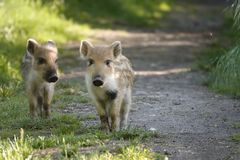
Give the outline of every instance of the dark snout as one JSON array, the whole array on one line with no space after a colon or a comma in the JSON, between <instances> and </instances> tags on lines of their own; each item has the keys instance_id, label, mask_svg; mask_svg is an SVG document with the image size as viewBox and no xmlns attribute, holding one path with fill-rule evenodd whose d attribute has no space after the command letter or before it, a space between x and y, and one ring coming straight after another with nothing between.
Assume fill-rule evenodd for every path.
<instances>
[{"instance_id":1,"label":"dark snout","mask_svg":"<svg viewBox=\"0 0 240 160\"><path fill-rule=\"evenodd\" d=\"M55 74L53 75L48 78L48 82L53 83L57 81L58 79L58 78L57 74Z\"/></svg>"},{"instance_id":2,"label":"dark snout","mask_svg":"<svg viewBox=\"0 0 240 160\"><path fill-rule=\"evenodd\" d=\"M106 91L106 95L112 100L116 99L118 92L117 90L108 90L110 91Z\"/></svg>"},{"instance_id":3,"label":"dark snout","mask_svg":"<svg viewBox=\"0 0 240 160\"><path fill-rule=\"evenodd\" d=\"M56 82L58 79L57 73L56 70L51 70L47 72L45 78L47 82L52 83Z\"/></svg>"},{"instance_id":4,"label":"dark snout","mask_svg":"<svg viewBox=\"0 0 240 160\"><path fill-rule=\"evenodd\" d=\"M101 76L98 75L94 77L93 80L93 85L99 87L103 85L103 80Z\"/></svg>"}]
</instances>

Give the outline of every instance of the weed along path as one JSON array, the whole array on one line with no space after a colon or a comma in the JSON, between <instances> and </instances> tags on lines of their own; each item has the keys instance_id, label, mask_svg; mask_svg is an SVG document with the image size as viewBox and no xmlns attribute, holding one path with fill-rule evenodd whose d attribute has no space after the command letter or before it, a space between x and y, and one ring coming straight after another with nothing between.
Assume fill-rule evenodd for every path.
<instances>
[{"instance_id":1,"label":"weed along path","mask_svg":"<svg viewBox=\"0 0 240 160\"><path fill-rule=\"evenodd\" d=\"M178 160L207 160L240 159L239 144L231 140L231 135L239 133L240 129L232 126L239 122L240 108L240 101L229 97L217 94L209 90L203 83L206 77L203 72L191 69L194 66L197 55L205 48L214 41L214 35L217 30L222 24L222 15L225 4L218 1L214 1L207 3L209 1L190 2L192 3L180 3L184 9L176 9L167 16L166 20L164 20L162 29L150 31L148 30L140 31L136 30L124 31L97 30L88 38L97 43L110 43L116 40L122 40L124 53L132 62L137 76L133 91L133 103L129 118L129 123L130 127L139 127L154 132L158 132L159 136L155 138L148 144L154 151L164 153L171 159ZM79 81L84 86L84 80L83 73L85 64L76 58L77 49L73 49L77 44L70 44L71 54L65 56L59 61L66 66L62 69L65 73L62 81ZM97 118L87 118L85 121L86 125L94 125L99 123L94 107L91 103L73 103L64 108L62 112L74 112L82 116L96 117ZM88 96L84 88L83 89L84 95ZM70 52L69 47L65 52Z\"/></svg>"}]
</instances>

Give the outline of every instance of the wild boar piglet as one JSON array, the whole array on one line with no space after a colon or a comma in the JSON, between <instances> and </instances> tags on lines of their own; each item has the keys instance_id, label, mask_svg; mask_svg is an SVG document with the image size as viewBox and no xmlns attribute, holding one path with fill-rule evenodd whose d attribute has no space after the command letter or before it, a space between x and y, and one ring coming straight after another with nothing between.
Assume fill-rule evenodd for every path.
<instances>
[{"instance_id":1,"label":"wild boar piglet","mask_svg":"<svg viewBox=\"0 0 240 160\"><path fill-rule=\"evenodd\" d=\"M126 129L127 125L128 116L131 104L131 99L132 89L134 78L134 72L131 65L130 61L122 54L122 49L121 44L118 40L110 45L102 46L93 46L90 42L86 41L82 41L80 45L80 53L82 58L87 61L86 74L85 78L88 91L95 105L100 118L101 124L102 129L107 132L112 131L117 131L120 129Z\"/></svg>"},{"instance_id":2,"label":"wild boar piglet","mask_svg":"<svg viewBox=\"0 0 240 160\"><path fill-rule=\"evenodd\" d=\"M54 86L58 79L57 68L58 68L57 64L58 52L56 45L54 41L50 40L43 44L39 44L36 40L30 38L27 42L27 47L26 52L22 59L21 69L23 78L25 82L26 89L29 102L30 116L34 118L38 115L46 118L50 116L50 106L54 92Z\"/></svg>"}]
</instances>

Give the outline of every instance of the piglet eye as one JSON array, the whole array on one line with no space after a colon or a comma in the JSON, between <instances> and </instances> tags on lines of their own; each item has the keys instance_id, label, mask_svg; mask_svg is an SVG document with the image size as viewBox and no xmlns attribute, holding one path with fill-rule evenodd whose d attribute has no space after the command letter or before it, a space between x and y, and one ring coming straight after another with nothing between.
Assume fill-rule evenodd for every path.
<instances>
[{"instance_id":1,"label":"piglet eye","mask_svg":"<svg viewBox=\"0 0 240 160\"><path fill-rule=\"evenodd\" d=\"M111 66L110 65L112 61L110 60L106 60L105 63L107 66Z\"/></svg>"},{"instance_id":2,"label":"piglet eye","mask_svg":"<svg viewBox=\"0 0 240 160\"><path fill-rule=\"evenodd\" d=\"M92 59L88 59L88 61L87 65L90 66L93 64L94 64L94 60Z\"/></svg>"},{"instance_id":3,"label":"piglet eye","mask_svg":"<svg viewBox=\"0 0 240 160\"><path fill-rule=\"evenodd\" d=\"M39 65L47 63L46 62L46 60L45 59L40 57L40 58L37 59L37 62Z\"/></svg>"}]
</instances>

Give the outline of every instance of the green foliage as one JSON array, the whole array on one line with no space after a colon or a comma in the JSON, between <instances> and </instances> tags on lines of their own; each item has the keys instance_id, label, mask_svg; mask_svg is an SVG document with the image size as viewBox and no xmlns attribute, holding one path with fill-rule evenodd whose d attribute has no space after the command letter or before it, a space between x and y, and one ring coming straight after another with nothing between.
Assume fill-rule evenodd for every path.
<instances>
[{"instance_id":1,"label":"green foliage","mask_svg":"<svg viewBox=\"0 0 240 160\"><path fill-rule=\"evenodd\" d=\"M224 24L220 34L218 36L218 40L211 46L210 46L200 58L198 62L198 65L200 68L209 72L209 78L207 84L214 90L223 93L227 93L233 95L240 96L240 87L239 83L240 77L239 67L240 57L240 51L239 38L240 34L239 30L240 18L240 5L237 0L234 4L235 5L227 14L225 18L225 24Z\"/></svg>"},{"instance_id":2,"label":"green foliage","mask_svg":"<svg viewBox=\"0 0 240 160\"><path fill-rule=\"evenodd\" d=\"M25 44L27 38L32 37L36 38L40 41L44 41L47 39L53 39L59 42L65 42L69 39L79 39L80 34L80 30L79 26L70 21L64 19L60 17L56 11L51 8L53 6L43 6L40 0L35 1L27 0L21 0L17 1L11 0L3 0L1 7L0 14L2 17L0 24L0 28L2 28L1 40L4 41L6 38L7 42L11 42L14 44ZM85 28L80 28L83 29Z\"/></svg>"},{"instance_id":3,"label":"green foliage","mask_svg":"<svg viewBox=\"0 0 240 160\"><path fill-rule=\"evenodd\" d=\"M235 46L234 48L229 51L224 55L219 58L221 59L219 59L216 67L213 72L212 76L214 77L213 80L211 87L222 92L228 93L240 96L240 82L239 84L240 78L240 69L239 71L240 65L240 46Z\"/></svg>"},{"instance_id":4,"label":"green foliage","mask_svg":"<svg viewBox=\"0 0 240 160\"><path fill-rule=\"evenodd\" d=\"M240 95L240 87L239 83L240 77L239 67L240 67L239 63L240 59L240 47L238 44L240 31L239 33L240 15L240 5L237 0L235 3L234 11L233 20L231 24L233 24L233 27L227 32L230 34L227 34L228 40L232 42L228 47L226 52L221 52L224 53L224 54L218 58L217 64L213 70L210 76L210 87L220 92L227 93L238 96Z\"/></svg>"},{"instance_id":5,"label":"green foliage","mask_svg":"<svg viewBox=\"0 0 240 160\"><path fill-rule=\"evenodd\" d=\"M216 66L220 57L220 56L224 54L224 49L222 49L220 45L216 43L215 43L213 44L209 47L210 48L205 49L202 53L198 58L197 63L198 68L199 68L205 71L211 72Z\"/></svg>"},{"instance_id":6,"label":"green foliage","mask_svg":"<svg viewBox=\"0 0 240 160\"><path fill-rule=\"evenodd\" d=\"M239 27L240 21L240 4L238 0L235 0L235 2L233 4L234 9L233 7L234 12L233 10L234 14L233 16L234 22L233 23L236 28L239 29L240 29Z\"/></svg>"}]
</instances>

